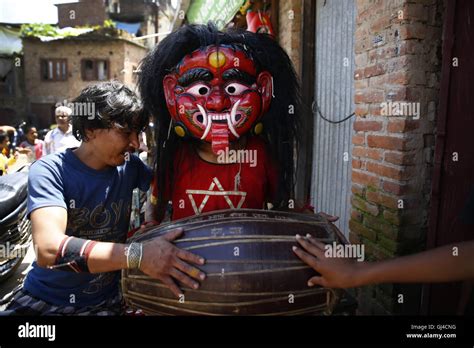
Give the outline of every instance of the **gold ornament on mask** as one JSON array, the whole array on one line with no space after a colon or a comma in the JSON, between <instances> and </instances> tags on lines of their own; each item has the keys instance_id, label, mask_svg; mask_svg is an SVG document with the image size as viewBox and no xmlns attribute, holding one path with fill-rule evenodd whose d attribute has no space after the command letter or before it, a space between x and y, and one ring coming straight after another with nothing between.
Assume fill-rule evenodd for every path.
<instances>
[{"instance_id":1,"label":"gold ornament on mask","mask_svg":"<svg viewBox=\"0 0 474 348\"><path fill-rule=\"evenodd\" d=\"M263 130L263 124L260 122L256 124L254 128L254 133L257 135L261 134Z\"/></svg>"},{"instance_id":2,"label":"gold ornament on mask","mask_svg":"<svg viewBox=\"0 0 474 348\"><path fill-rule=\"evenodd\" d=\"M217 51L212 53L209 56L208 61L211 66L215 68L219 68L225 65L226 61L226 57L225 57L224 53Z\"/></svg>"},{"instance_id":3,"label":"gold ornament on mask","mask_svg":"<svg viewBox=\"0 0 474 348\"><path fill-rule=\"evenodd\" d=\"M183 127L178 125L174 127L174 130L176 134L180 137L184 137L185 135L185 131Z\"/></svg>"}]
</instances>

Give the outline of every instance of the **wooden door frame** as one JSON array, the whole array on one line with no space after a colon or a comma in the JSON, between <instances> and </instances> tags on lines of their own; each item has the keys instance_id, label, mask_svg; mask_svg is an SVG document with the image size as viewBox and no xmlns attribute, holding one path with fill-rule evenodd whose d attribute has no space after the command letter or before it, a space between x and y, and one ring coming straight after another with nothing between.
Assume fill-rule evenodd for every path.
<instances>
[{"instance_id":1,"label":"wooden door frame","mask_svg":"<svg viewBox=\"0 0 474 348\"><path fill-rule=\"evenodd\" d=\"M311 187L313 156L313 144L314 120L311 108L314 99L315 87L315 75L316 71L315 66L316 28L316 1L312 0L303 0L302 7L300 50L301 54L299 75L301 78L301 99L303 107L301 111L300 120L300 128L302 131L299 138L299 150L297 156L295 199L300 202L309 203Z\"/></svg>"},{"instance_id":2,"label":"wooden door frame","mask_svg":"<svg viewBox=\"0 0 474 348\"><path fill-rule=\"evenodd\" d=\"M444 153L446 142L446 132L448 116L449 91L451 74L451 63L453 55L455 34L455 26L456 0L445 2L446 6L444 11L443 34L441 78L437 119L437 131L435 143L435 148L431 195L426 248L430 249L437 246L438 221L438 216L441 200L440 202L442 175L442 168L444 157ZM424 284L422 289L421 306L421 314L427 315L429 311L430 294L431 288L429 284Z\"/></svg>"}]
</instances>

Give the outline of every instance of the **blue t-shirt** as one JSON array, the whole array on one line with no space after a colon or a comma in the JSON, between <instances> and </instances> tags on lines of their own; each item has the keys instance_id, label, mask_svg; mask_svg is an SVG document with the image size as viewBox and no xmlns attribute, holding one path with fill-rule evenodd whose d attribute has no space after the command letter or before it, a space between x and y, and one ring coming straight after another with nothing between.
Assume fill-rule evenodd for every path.
<instances>
[{"instance_id":1,"label":"blue t-shirt","mask_svg":"<svg viewBox=\"0 0 474 348\"><path fill-rule=\"evenodd\" d=\"M67 209L67 235L92 240L122 243L126 241L129 224L133 188L138 188L143 191L148 190L152 176L151 170L137 157L133 155L121 166L99 171L93 169L82 163L70 148L63 152L43 157L32 165L29 172L28 195L28 214L38 208L56 206ZM82 307L96 304L117 294L119 287L120 271L93 274L67 272L39 267L35 261L33 267L26 277L24 288L34 296L54 305Z\"/></svg>"}]
</instances>

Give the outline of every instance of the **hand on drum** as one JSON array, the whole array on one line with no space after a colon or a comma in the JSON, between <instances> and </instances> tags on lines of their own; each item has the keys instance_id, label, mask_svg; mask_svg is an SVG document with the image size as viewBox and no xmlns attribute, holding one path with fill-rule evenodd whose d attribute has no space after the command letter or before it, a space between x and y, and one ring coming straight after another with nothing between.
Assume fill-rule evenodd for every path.
<instances>
[{"instance_id":1,"label":"hand on drum","mask_svg":"<svg viewBox=\"0 0 474 348\"><path fill-rule=\"evenodd\" d=\"M204 280L206 275L197 268L190 265L189 262L198 265L203 265L205 261L202 257L176 247L171 242L182 235L184 229L180 228L169 232L166 234L143 244L143 255L140 270L151 277L161 280L178 297L183 293L175 282L176 280L190 288L197 289L200 285L196 280Z\"/></svg>"},{"instance_id":2,"label":"hand on drum","mask_svg":"<svg viewBox=\"0 0 474 348\"><path fill-rule=\"evenodd\" d=\"M330 215L328 214L323 212L319 212L318 214L323 216L324 217L330 222L335 222L340 218L337 216Z\"/></svg>"},{"instance_id":3,"label":"hand on drum","mask_svg":"<svg viewBox=\"0 0 474 348\"><path fill-rule=\"evenodd\" d=\"M339 258L330 258L325 256L325 244L320 242L310 235L304 237L297 235L296 239L302 248L295 247L294 245L293 250L298 257L320 274L320 276L314 276L308 280L308 286L321 285L319 286L334 288L344 288L357 286L356 281L359 264L355 259Z\"/></svg>"}]
</instances>

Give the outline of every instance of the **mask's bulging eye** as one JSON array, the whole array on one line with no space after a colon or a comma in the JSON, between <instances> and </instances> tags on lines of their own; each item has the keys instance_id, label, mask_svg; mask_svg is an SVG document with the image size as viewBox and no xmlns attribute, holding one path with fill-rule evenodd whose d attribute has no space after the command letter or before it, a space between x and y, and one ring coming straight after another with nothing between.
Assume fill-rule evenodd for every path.
<instances>
[{"instance_id":1,"label":"mask's bulging eye","mask_svg":"<svg viewBox=\"0 0 474 348\"><path fill-rule=\"evenodd\" d=\"M188 91L185 92L192 94L196 96L204 96L208 94L210 90L211 89L207 86L203 84L197 84L192 87L186 90Z\"/></svg>"},{"instance_id":2,"label":"mask's bulging eye","mask_svg":"<svg viewBox=\"0 0 474 348\"><path fill-rule=\"evenodd\" d=\"M226 93L230 95L238 95L242 94L245 90L250 89L246 86L238 83L229 83L225 88Z\"/></svg>"}]
</instances>

